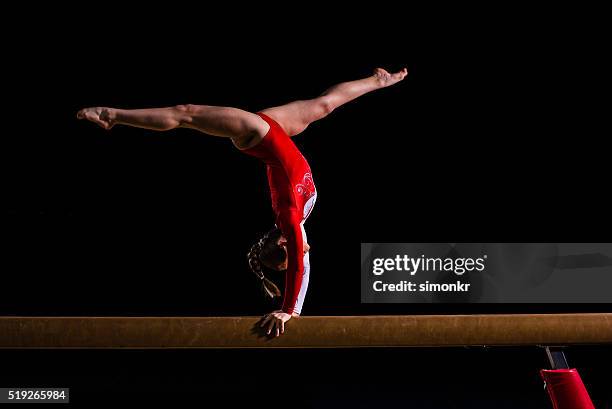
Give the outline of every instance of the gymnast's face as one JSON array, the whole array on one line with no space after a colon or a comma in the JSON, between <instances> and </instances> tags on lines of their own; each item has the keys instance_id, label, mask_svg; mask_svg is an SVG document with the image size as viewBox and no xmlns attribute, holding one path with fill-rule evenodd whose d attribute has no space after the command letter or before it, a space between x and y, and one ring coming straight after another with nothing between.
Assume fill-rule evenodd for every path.
<instances>
[{"instance_id":1,"label":"gymnast's face","mask_svg":"<svg viewBox=\"0 0 612 409\"><path fill-rule=\"evenodd\" d=\"M263 258L262 262L265 266L273 270L278 271L283 271L287 269L287 251L286 249L287 241L285 237L281 235L275 244L280 249L284 252L283 262L277 263L271 263L267 260Z\"/></svg>"},{"instance_id":2,"label":"gymnast's face","mask_svg":"<svg viewBox=\"0 0 612 409\"><path fill-rule=\"evenodd\" d=\"M278 271L283 271L287 269L288 260L286 247L287 245L287 240L285 237L281 235L281 236L277 242L277 245L282 248L285 253L285 257L283 262L277 265L275 269Z\"/></svg>"},{"instance_id":3,"label":"gymnast's face","mask_svg":"<svg viewBox=\"0 0 612 409\"><path fill-rule=\"evenodd\" d=\"M284 259L286 260L282 263L276 266L276 268L273 268L277 271L285 271L287 269L287 265L288 265L287 259Z\"/></svg>"}]
</instances>

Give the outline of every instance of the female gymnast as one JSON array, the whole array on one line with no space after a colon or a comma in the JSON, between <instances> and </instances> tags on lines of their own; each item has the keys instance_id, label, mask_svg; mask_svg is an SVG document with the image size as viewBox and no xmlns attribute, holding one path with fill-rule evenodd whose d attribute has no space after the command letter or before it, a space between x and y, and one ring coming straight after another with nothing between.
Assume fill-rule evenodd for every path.
<instances>
[{"instance_id":1,"label":"female gymnast","mask_svg":"<svg viewBox=\"0 0 612 409\"><path fill-rule=\"evenodd\" d=\"M404 79L407 74L407 68L395 73L390 73L378 67L372 75L366 78L335 85L316 98L307 100L299 100L253 113L236 108L200 105L184 105L162 108L128 110L104 107L93 107L80 110L76 118L90 120L107 130L119 124L159 131L165 131L181 127L194 129L210 135L229 138L237 149L263 161L266 165L273 210L276 216L276 226L257 242L248 253L249 266L260 280L265 294L270 297L279 297L281 293L277 286L264 276L263 267L278 271L286 271L285 293L281 309L265 315L262 319L261 326L266 328L268 335L284 333L284 325L290 318L299 316L304 301L309 279L309 251L304 224L314 205L317 195L309 164L290 138L301 133L313 122L325 117L338 107L366 93L392 85Z\"/></svg>"}]
</instances>

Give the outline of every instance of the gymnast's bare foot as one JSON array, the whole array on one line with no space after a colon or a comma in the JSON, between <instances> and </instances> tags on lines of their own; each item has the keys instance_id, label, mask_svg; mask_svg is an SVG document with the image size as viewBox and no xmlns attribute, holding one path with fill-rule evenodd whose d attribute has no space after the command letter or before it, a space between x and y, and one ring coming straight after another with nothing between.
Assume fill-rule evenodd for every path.
<instances>
[{"instance_id":1,"label":"gymnast's bare foot","mask_svg":"<svg viewBox=\"0 0 612 409\"><path fill-rule=\"evenodd\" d=\"M85 119L95 123L107 130L109 130L115 125L114 118L114 113L112 108L100 107L93 107L89 108L85 108L80 110L77 114L77 119Z\"/></svg>"},{"instance_id":2,"label":"gymnast's bare foot","mask_svg":"<svg viewBox=\"0 0 612 409\"><path fill-rule=\"evenodd\" d=\"M406 68L403 68L402 70L395 73L391 73L381 68L376 68L373 75L376 79L378 83L381 87L387 87L395 84L403 80L407 76L408 72Z\"/></svg>"}]
</instances>

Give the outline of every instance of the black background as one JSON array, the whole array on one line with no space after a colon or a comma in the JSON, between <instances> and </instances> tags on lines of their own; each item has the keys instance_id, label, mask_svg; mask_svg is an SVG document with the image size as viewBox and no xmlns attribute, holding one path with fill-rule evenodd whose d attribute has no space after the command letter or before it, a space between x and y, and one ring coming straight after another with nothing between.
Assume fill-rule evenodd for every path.
<instances>
[{"instance_id":1,"label":"black background","mask_svg":"<svg viewBox=\"0 0 612 409\"><path fill-rule=\"evenodd\" d=\"M262 164L236 151L229 141L184 129L161 133L117 126L109 132L75 119L76 110L86 106L153 107L187 103L235 106L252 111L315 95L337 82L364 77L379 65L395 71L406 66L411 73L403 83L351 102L294 139L312 166L319 194L317 204L307 224L313 270L304 315L610 311L609 305L360 305L357 265L359 242L532 242L609 241L609 154L600 125L604 107L597 101L606 85L598 76L604 69L597 44L598 25L579 30L574 22L551 13L488 11L488 18L477 18L474 10L435 12L405 14L388 6L335 12L316 7L272 13L273 6L228 10L206 6L195 8L178 5L127 7L106 4L76 8L55 5L9 12L14 26L5 29L3 127L5 234L1 311L2 315L260 315L276 307L262 299L244 258L249 246L274 223ZM542 350L518 349L498 351L377 352L335 352L339 367L363 359L363 373L324 377L319 386L285 390L287 366L310 372L316 351L251 356L244 353L136 352L2 353L16 371L21 360L66 365L58 379L82 391L81 402L96 394L91 383L100 382L124 397L132 397L126 385L161 385L178 392L181 385L206 385L212 381L191 359L214 365L235 365L235 383L274 394L278 387L294 401L326 407L317 393L335 387L342 392L340 377L355 385L370 385L367 373L377 371L391 378L394 370L407 377L402 387L425 393L433 378L453 407L478 405L452 388L510 390L514 379L534 383L512 398L490 395L511 407L544 398L536 371L546 365ZM604 347L572 350L591 382L593 395L604 402L605 369L611 353ZM6 384L54 383L52 373L40 377L2 375ZM275 363L269 377L254 382L249 371L269 359ZM431 368L468 367L467 373L448 382ZM498 381L483 375L492 363L510 373ZM181 373L167 377L143 370L154 359L161 373ZM343 399L378 399L373 391L366 397L345 391ZM118 375L109 362L122 362L126 369ZM407 375L411 367L433 373ZM76 378L73 369L90 375ZM377 367L379 357L391 364Z\"/></svg>"}]
</instances>

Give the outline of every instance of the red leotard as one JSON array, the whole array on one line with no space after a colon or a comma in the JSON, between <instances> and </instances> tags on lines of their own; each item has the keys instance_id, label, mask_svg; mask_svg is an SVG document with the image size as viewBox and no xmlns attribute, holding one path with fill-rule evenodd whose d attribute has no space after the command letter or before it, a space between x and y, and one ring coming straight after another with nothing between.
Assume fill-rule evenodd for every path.
<instances>
[{"instance_id":1,"label":"red leotard","mask_svg":"<svg viewBox=\"0 0 612 409\"><path fill-rule=\"evenodd\" d=\"M308 217L316 199L316 189L309 164L291 139L276 121L262 113L256 113L270 125L270 129L260 143L242 151L247 154L258 158L266 164L268 181L271 195L272 207L276 217L276 224L287 241L287 248L288 262L286 273L286 283L282 310L287 313L300 312L304 294L303 284L307 285L308 277L304 281L305 271L303 248L304 237L301 224ZM306 273L310 269L307 265Z\"/></svg>"}]
</instances>

